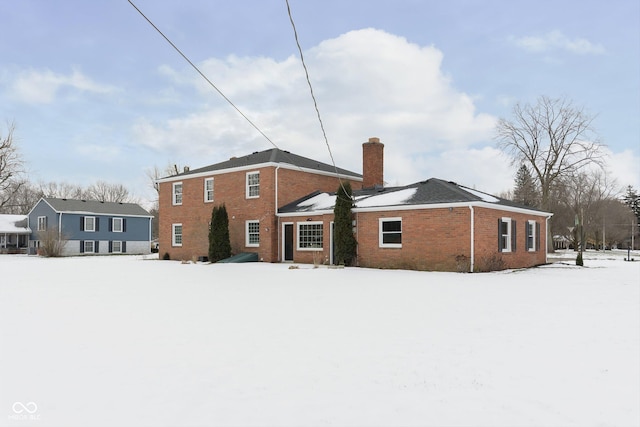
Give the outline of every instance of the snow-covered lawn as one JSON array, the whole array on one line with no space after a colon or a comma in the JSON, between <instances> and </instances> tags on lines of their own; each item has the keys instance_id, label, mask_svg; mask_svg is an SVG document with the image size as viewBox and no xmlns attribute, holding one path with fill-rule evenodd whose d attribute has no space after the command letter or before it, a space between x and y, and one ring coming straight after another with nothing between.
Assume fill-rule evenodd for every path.
<instances>
[{"instance_id":1,"label":"snow-covered lawn","mask_svg":"<svg viewBox=\"0 0 640 427\"><path fill-rule=\"evenodd\" d=\"M0 256L0 425L23 426L575 426L640 426L640 262L623 262L623 252L585 255L585 268L575 267L573 252L563 262L527 270L479 274L316 268L302 264L297 270L281 264L182 264L130 256L50 259L22 256Z\"/></svg>"}]
</instances>

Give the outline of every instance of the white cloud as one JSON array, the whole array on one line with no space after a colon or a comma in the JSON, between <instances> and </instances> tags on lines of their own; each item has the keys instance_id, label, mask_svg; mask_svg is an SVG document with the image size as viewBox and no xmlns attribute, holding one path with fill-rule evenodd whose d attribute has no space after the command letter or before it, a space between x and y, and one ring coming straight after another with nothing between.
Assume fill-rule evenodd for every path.
<instances>
[{"instance_id":1,"label":"white cloud","mask_svg":"<svg viewBox=\"0 0 640 427\"><path fill-rule=\"evenodd\" d=\"M546 52L554 50L561 50L580 55L589 54L601 54L605 53L605 48L600 44L595 44L584 38L577 38L571 39L559 31L555 30L541 36L527 36L518 38L514 37L509 38L512 43L526 50L534 52Z\"/></svg>"},{"instance_id":2,"label":"white cloud","mask_svg":"<svg viewBox=\"0 0 640 427\"><path fill-rule=\"evenodd\" d=\"M438 175L443 178L466 171L466 177L482 165L461 164L459 159L478 160L477 153L465 151L471 147L490 144L495 117L476 112L472 97L455 88L451 79L441 69L443 53L432 46L420 46L380 30L365 29L351 32L323 42L305 52L305 58L331 148L337 165L357 172L361 172L361 144L373 136L380 137L385 146L385 177L388 182L406 184ZM293 55L285 60L231 56L224 59L210 59L199 65L206 76L281 148L326 162L330 160L299 58ZM134 139L139 143L168 154L181 155L185 163L198 167L224 160L230 156L271 148L269 143L191 69L176 71L163 66L163 74L182 87L187 75L208 105L190 115L159 122L141 118L134 130ZM470 186L480 180L466 179L460 182ZM443 157L442 150L455 154ZM494 160L490 154L484 161ZM442 162L451 162L451 168Z\"/></svg>"},{"instance_id":3,"label":"white cloud","mask_svg":"<svg viewBox=\"0 0 640 427\"><path fill-rule=\"evenodd\" d=\"M12 98L18 101L31 104L49 104L53 102L60 89L64 87L68 87L79 91L103 94L112 92L116 89L107 85L103 85L95 82L78 70L73 70L72 73L67 75L56 73L48 69L42 70L32 70L21 72L14 80L11 86Z\"/></svg>"},{"instance_id":4,"label":"white cloud","mask_svg":"<svg viewBox=\"0 0 640 427\"><path fill-rule=\"evenodd\" d=\"M622 190L630 185L637 189L640 189L640 156L635 155L633 151L629 149L616 153L607 149L607 158L608 170L611 176L615 179L618 186Z\"/></svg>"}]
</instances>

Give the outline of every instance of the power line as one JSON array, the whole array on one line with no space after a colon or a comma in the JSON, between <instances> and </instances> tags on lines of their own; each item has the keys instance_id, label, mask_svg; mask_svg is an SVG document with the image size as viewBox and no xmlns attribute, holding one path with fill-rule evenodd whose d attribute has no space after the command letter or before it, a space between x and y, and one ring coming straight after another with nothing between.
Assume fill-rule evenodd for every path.
<instances>
[{"instance_id":1,"label":"power line","mask_svg":"<svg viewBox=\"0 0 640 427\"><path fill-rule=\"evenodd\" d=\"M280 149L256 124L250 119L226 96L185 54L161 31L131 0L128 0L132 7L162 36L182 57L210 86L214 89L255 129L268 141L276 148Z\"/></svg>"},{"instance_id":2,"label":"power line","mask_svg":"<svg viewBox=\"0 0 640 427\"><path fill-rule=\"evenodd\" d=\"M347 193L344 187L334 159L324 126L313 89L301 46L299 40L297 31L291 11L289 0L286 0L287 10L294 34L295 40L300 56L301 62L305 72L306 80L308 84L316 113L325 142L337 177L344 192Z\"/></svg>"}]
</instances>

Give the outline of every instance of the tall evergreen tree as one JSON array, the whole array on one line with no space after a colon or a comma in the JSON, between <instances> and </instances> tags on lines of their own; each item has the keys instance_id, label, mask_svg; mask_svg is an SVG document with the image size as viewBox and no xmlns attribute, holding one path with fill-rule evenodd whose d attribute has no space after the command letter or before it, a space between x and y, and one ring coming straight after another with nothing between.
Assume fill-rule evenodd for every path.
<instances>
[{"instance_id":1,"label":"tall evergreen tree","mask_svg":"<svg viewBox=\"0 0 640 427\"><path fill-rule=\"evenodd\" d=\"M356 257L357 242L353 232L353 226L352 224L353 216L351 211L353 206L352 191L350 184L346 182L338 187L334 213L334 232L335 256L337 264L342 265L352 265Z\"/></svg>"},{"instance_id":2,"label":"tall evergreen tree","mask_svg":"<svg viewBox=\"0 0 640 427\"><path fill-rule=\"evenodd\" d=\"M219 206L215 206L212 210L211 223L209 231L209 252L208 256L210 262L216 262L231 256L231 249L229 231L229 225L228 216L225 205L223 204Z\"/></svg>"},{"instance_id":3,"label":"tall evergreen tree","mask_svg":"<svg viewBox=\"0 0 640 427\"><path fill-rule=\"evenodd\" d=\"M539 195L536 183L528 167L523 163L522 163L515 177L515 186L513 196L514 201L523 205L533 207L537 207L539 202Z\"/></svg>"},{"instance_id":4,"label":"tall evergreen tree","mask_svg":"<svg viewBox=\"0 0 640 427\"><path fill-rule=\"evenodd\" d=\"M640 196L637 192L630 184L627 188L627 192L623 198L624 202L633 212L636 217L637 223L640 223Z\"/></svg>"}]
</instances>

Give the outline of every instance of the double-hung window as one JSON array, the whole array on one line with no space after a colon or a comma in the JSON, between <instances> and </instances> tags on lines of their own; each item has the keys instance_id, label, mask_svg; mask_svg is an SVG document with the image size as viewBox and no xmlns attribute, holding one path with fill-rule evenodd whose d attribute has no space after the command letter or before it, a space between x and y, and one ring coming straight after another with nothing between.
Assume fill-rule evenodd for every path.
<instances>
[{"instance_id":1,"label":"double-hung window","mask_svg":"<svg viewBox=\"0 0 640 427\"><path fill-rule=\"evenodd\" d=\"M112 218L112 231L115 232L123 232L123 218Z\"/></svg>"},{"instance_id":2,"label":"double-hung window","mask_svg":"<svg viewBox=\"0 0 640 427\"><path fill-rule=\"evenodd\" d=\"M176 182L178 183L173 183L172 190L172 204L175 205L182 205L183 195L183 186L182 182Z\"/></svg>"},{"instance_id":3,"label":"double-hung window","mask_svg":"<svg viewBox=\"0 0 640 427\"><path fill-rule=\"evenodd\" d=\"M96 230L96 218L92 216L88 216L84 217L84 231L89 232L95 232Z\"/></svg>"},{"instance_id":4,"label":"double-hung window","mask_svg":"<svg viewBox=\"0 0 640 427\"><path fill-rule=\"evenodd\" d=\"M384 248L402 248L402 218L379 218L379 247Z\"/></svg>"},{"instance_id":5,"label":"double-hung window","mask_svg":"<svg viewBox=\"0 0 640 427\"><path fill-rule=\"evenodd\" d=\"M93 241L88 240L83 242L84 247L83 249L84 253L95 253L95 248L94 241Z\"/></svg>"},{"instance_id":6,"label":"double-hung window","mask_svg":"<svg viewBox=\"0 0 640 427\"><path fill-rule=\"evenodd\" d=\"M47 227L47 217L45 216L40 216L36 219L38 220L37 229L39 231L45 231Z\"/></svg>"},{"instance_id":7,"label":"double-hung window","mask_svg":"<svg viewBox=\"0 0 640 427\"><path fill-rule=\"evenodd\" d=\"M214 178L206 178L204 181L204 202L206 203L215 201L214 200Z\"/></svg>"},{"instance_id":8,"label":"double-hung window","mask_svg":"<svg viewBox=\"0 0 640 427\"><path fill-rule=\"evenodd\" d=\"M112 247L112 253L122 253L122 241L114 241L111 243Z\"/></svg>"},{"instance_id":9,"label":"double-hung window","mask_svg":"<svg viewBox=\"0 0 640 427\"><path fill-rule=\"evenodd\" d=\"M323 250L323 223L320 221L310 222L298 223L298 250Z\"/></svg>"},{"instance_id":10,"label":"double-hung window","mask_svg":"<svg viewBox=\"0 0 640 427\"><path fill-rule=\"evenodd\" d=\"M258 247L260 243L260 224L258 220L246 221L246 247Z\"/></svg>"},{"instance_id":11,"label":"double-hung window","mask_svg":"<svg viewBox=\"0 0 640 427\"><path fill-rule=\"evenodd\" d=\"M527 251L533 252L538 250L539 246L539 236L540 232L538 223L532 220L528 220L526 224L526 247Z\"/></svg>"},{"instance_id":12,"label":"double-hung window","mask_svg":"<svg viewBox=\"0 0 640 427\"><path fill-rule=\"evenodd\" d=\"M515 252L516 248L516 221L509 218L503 217L498 220L498 248L500 252Z\"/></svg>"},{"instance_id":13,"label":"double-hung window","mask_svg":"<svg viewBox=\"0 0 640 427\"><path fill-rule=\"evenodd\" d=\"M172 246L182 246L183 236L183 231L182 224L172 224Z\"/></svg>"},{"instance_id":14,"label":"double-hung window","mask_svg":"<svg viewBox=\"0 0 640 427\"><path fill-rule=\"evenodd\" d=\"M246 175L246 198L258 198L260 194L260 172L258 171L256 172L248 172Z\"/></svg>"}]
</instances>

